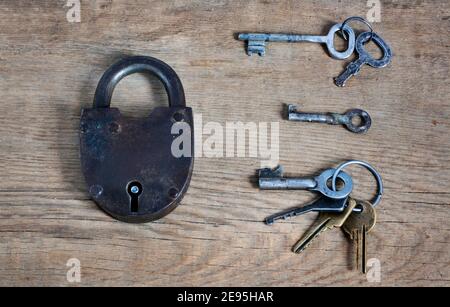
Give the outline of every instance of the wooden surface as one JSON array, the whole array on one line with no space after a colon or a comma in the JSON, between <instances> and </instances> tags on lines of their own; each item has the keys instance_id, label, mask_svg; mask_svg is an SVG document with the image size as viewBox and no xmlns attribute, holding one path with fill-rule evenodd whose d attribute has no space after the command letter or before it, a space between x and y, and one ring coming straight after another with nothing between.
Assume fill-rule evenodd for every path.
<instances>
[{"instance_id":1,"label":"wooden surface","mask_svg":"<svg viewBox=\"0 0 450 307\"><path fill-rule=\"evenodd\" d=\"M271 31L318 34L327 32L330 25L352 15L366 16L366 1L348 0L338 1L127 1L123 0L81 1L82 23L67 23L65 1L2 0L0 6L0 286L66 286L67 259L77 258L81 261L82 285L213 286L302 286L306 285L397 286L450 286L450 144L449 35L450 6L448 0L408 1L382 1L382 23L375 23L375 29L391 44L395 57L390 68L378 70L367 67L344 89L335 87L331 80L345 68L346 62L332 60L321 45L270 44L266 58L246 57L243 43L233 39L238 31ZM291 253L290 248L314 222L316 215L311 214L269 227L262 223L265 217L281 210L306 203L315 196L307 192L262 192L255 188L252 177L260 166L259 158L197 158L191 186L181 206L171 215L157 222L144 225L130 225L115 221L98 209L89 198L79 164L78 126L81 107L91 106L96 86L103 72L118 59L126 55L150 55L166 61L178 72L184 84L188 103L207 122L280 122L280 162L290 174L309 175L349 159L362 159L370 162L382 172L386 186L385 198L379 208L379 221L369 240L369 258L379 258L382 266L380 285L368 283L365 277L351 270L352 246L338 229L324 234L301 256ZM279 115L285 103L300 104L304 110L342 112L355 106L371 112L374 124L369 134L363 136L351 134L341 127L286 122ZM167 102L162 86L152 77L136 75L123 80L115 93L113 104L130 116L143 116L153 107ZM351 168L356 182L355 197L370 197L375 191L373 180L362 170Z\"/></svg>"}]
</instances>

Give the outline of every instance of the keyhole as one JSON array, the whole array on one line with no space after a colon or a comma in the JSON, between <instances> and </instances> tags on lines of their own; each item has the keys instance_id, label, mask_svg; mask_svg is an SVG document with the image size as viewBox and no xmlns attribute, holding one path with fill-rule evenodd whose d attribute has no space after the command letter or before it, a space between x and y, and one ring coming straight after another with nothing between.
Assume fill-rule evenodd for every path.
<instances>
[{"instance_id":1,"label":"keyhole","mask_svg":"<svg viewBox=\"0 0 450 307\"><path fill-rule=\"evenodd\" d=\"M128 186L128 187L127 191L130 196L130 209L132 213L137 213L139 210L139 196L142 194L143 190L142 185L138 182L131 182Z\"/></svg>"}]
</instances>

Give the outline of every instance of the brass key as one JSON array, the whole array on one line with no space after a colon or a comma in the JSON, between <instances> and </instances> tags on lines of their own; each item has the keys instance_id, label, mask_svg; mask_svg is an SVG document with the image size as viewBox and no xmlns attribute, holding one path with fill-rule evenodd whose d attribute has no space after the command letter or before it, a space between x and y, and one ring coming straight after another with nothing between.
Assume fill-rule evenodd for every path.
<instances>
[{"instance_id":1,"label":"brass key","mask_svg":"<svg viewBox=\"0 0 450 307\"><path fill-rule=\"evenodd\" d=\"M339 213L320 213L318 220L318 225L304 235L304 237L294 246L293 251L296 253L300 253L304 251L313 241L316 238L323 232L335 228L341 228L347 219L351 214L357 203L354 199L349 198L348 204L346 208L343 212Z\"/></svg>"},{"instance_id":2,"label":"brass key","mask_svg":"<svg viewBox=\"0 0 450 307\"><path fill-rule=\"evenodd\" d=\"M354 212L350 215L346 221L343 226L343 231L349 235L350 239L356 241L356 246L357 250L356 255L356 264L358 268L361 268L362 273L367 274L367 235L374 227L376 223L377 217L376 211L373 206L370 202L362 201L357 201L357 208L361 208L362 212Z\"/></svg>"}]
</instances>

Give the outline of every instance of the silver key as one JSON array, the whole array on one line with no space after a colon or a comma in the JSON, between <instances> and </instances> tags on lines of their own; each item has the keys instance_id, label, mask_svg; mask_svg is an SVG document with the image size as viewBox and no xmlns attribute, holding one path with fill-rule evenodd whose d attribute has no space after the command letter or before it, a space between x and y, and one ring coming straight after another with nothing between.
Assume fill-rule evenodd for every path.
<instances>
[{"instance_id":1,"label":"silver key","mask_svg":"<svg viewBox=\"0 0 450 307\"><path fill-rule=\"evenodd\" d=\"M357 75L360 71L363 65L367 64L368 65L375 68L382 68L387 66L391 62L392 58L392 52L388 44L379 36L375 33L369 32L365 32L360 34L356 42L356 51L358 55L358 59L347 66L345 71L338 77L335 80L336 85L340 87L344 87L347 81L353 76ZM371 40L371 39L380 47L383 53L383 57L378 60L374 59L364 48L364 44Z\"/></svg>"},{"instance_id":2,"label":"silver key","mask_svg":"<svg viewBox=\"0 0 450 307\"><path fill-rule=\"evenodd\" d=\"M290 178L285 178L283 175L283 169L281 165L275 169L263 169L259 171L259 186L261 190L306 190L318 192L329 198L336 199L343 199L349 196L353 189L353 178L344 172L339 173L338 177L343 184L342 188L335 191L328 186L328 183L335 173L334 169L327 170L320 175L316 177Z\"/></svg>"},{"instance_id":3,"label":"silver key","mask_svg":"<svg viewBox=\"0 0 450 307\"><path fill-rule=\"evenodd\" d=\"M289 105L288 110L289 121L294 121L316 123L324 123L332 125L344 125L351 132L360 134L365 133L370 129L372 122L370 115L366 111L358 109L354 109L349 111L344 114L334 113L307 113L299 112L296 106L292 105ZM357 118L361 119L360 120L359 124L355 124L353 120Z\"/></svg>"},{"instance_id":4,"label":"silver key","mask_svg":"<svg viewBox=\"0 0 450 307\"><path fill-rule=\"evenodd\" d=\"M265 222L268 225L273 225L276 221L281 220L286 220L290 218L298 216L311 212L325 212L329 213L334 212L343 212L347 204L348 198L340 199L333 199L326 197L322 197L306 206L285 211L274 215L267 218Z\"/></svg>"},{"instance_id":5,"label":"silver key","mask_svg":"<svg viewBox=\"0 0 450 307\"><path fill-rule=\"evenodd\" d=\"M343 29L348 38L348 49L342 52L337 51L334 44L335 33L342 29L343 24L336 24L329 31L328 35L324 36L302 35L280 34L249 33L242 33L237 36L239 40L248 42L247 47L247 54L250 56L254 54L259 54L260 56L264 56L266 52L266 42L286 42L290 43L295 42L309 42L326 44L330 55L335 59L341 60L346 59L352 55L354 51L356 38L355 33L351 27L346 24Z\"/></svg>"}]
</instances>

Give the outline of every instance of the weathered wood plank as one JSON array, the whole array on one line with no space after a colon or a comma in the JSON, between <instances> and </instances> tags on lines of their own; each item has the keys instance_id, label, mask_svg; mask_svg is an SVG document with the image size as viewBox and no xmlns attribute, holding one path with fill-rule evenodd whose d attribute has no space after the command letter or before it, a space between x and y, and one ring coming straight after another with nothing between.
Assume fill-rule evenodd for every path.
<instances>
[{"instance_id":1,"label":"weathered wood plank","mask_svg":"<svg viewBox=\"0 0 450 307\"><path fill-rule=\"evenodd\" d=\"M250 178L261 165L258 158L197 158L191 187L182 205L166 219L148 225L128 225L114 221L99 210L88 197L79 165L78 150L78 129L80 109L91 104L98 80L109 65L122 56L136 54L156 56L172 65L183 80L189 105L208 122L280 122L280 161L291 174L310 174L352 158L370 161L382 172L386 185L386 195L379 209L379 223L370 237L369 256L379 258L382 264L382 285L448 286L450 279L450 214L449 59L449 1L383 1L382 22L374 27L392 46L396 57L388 69L376 70L367 67L344 89L335 88L331 80L345 68L345 63L331 60L319 44L270 44L266 58L246 57L242 43L232 37L238 31L276 31L319 34L326 33L330 24L352 15L365 16L367 9L365 1L183 1L82 1L82 23L67 23L65 1L4 0L0 4L0 91L2 100L0 120L0 285L66 285L67 259L79 258L82 265L82 285L186 285L217 286L370 285L363 276L351 270L351 245L339 231L326 234L301 256L290 253L291 246L314 221L314 214L269 227L260 222L269 214L306 202L313 197L307 193L259 192ZM371 112L375 124L368 135L358 136L336 127L291 123L281 120L280 113L284 103L296 103L311 111L344 111L356 106ZM114 96L114 103L128 115L141 116L154 106L166 103L165 92L154 78L137 75L122 81ZM367 197L375 190L365 172L352 169L357 185L356 196Z\"/></svg>"}]
</instances>

